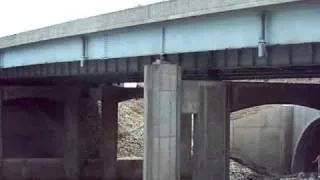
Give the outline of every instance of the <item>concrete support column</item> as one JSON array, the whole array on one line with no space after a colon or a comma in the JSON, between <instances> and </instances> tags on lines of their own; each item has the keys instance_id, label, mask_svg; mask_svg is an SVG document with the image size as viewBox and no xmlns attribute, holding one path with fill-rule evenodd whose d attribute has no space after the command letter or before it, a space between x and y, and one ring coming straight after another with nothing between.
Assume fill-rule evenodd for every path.
<instances>
[{"instance_id":1,"label":"concrete support column","mask_svg":"<svg viewBox=\"0 0 320 180\"><path fill-rule=\"evenodd\" d=\"M202 84L199 87L199 112L197 121L196 132L196 166L197 170L195 179L200 180L213 180L211 179L228 180L229 178L229 116L229 105L227 89L227 85L221 82Z\"/></svg>"},{"instance_id":2,"label":"concrete support column","mask_svg":"<svg viewBox=\"0 0 320 180\"><path fill-rule=\"evenodd\" d=\"M3 141L4 143L3 138L3 90L4 89L0 88L0 179L3 179L3 167L2 169L3 163Z\"/></svg>"},{"instance_id":3,"label":"concrete support column","mask_svg":"<svg viewBox=\"0 0 320 180\"><path fill-rule=\"evenodd\" d=\"M144 81L145 125L145 149L143 169L143 180L180 180L180 117L181 107L180 103L181 89L181 69L177 65L169 64L154 64L145 67Z\"/></svg>"},{"instance_id":4,"label":"concrete support column","mask_svg":"<svg viewBox=\"0 0 320 180\"><path fill-rule=\"evenodd\" d=\"M180 159L181 165L180 163L181 173L181 179L191 180L192 178L191 159L191 149L192 129L192 114L182 114L181 117L181 127L180 132L181 130L181 136Z\"/></svg>"},{"instance_id":5,"label":"concrete support column","mask_svg":"<svg viewBox=\"0 0 320 180\"><path fill-rule=\"evenodd\" d=\"M71 180L75 180L79 178L80 170L80 165L79 142L79 129L80 111L79 113L80 99L81 91L77 89L67 89L66 91L67 95L67 99L65 101L64 119L65 123L65 140L64 163L64 168L66 179Z\"/></svg>"},{"instance_id":6,"label":"concrete support column","mask_svg":"<svg viewBox=\"0 0 320 180\"><path fill-rule=\"evenodd\" d=\"M194 123L193 136L193 148L192 163L191 168L192 166L192 180L198 180L199 178L198 176L199 172L197 172L201 169L200 165L200 162L198 160L198 156L200 156L199 152L198 154L199 145L201 140L200 133L198 132L201 132L199 128L201 127L199 121L198 114L194 114L193 119Z\"/></svg>"},{"instance_id":7,"label":"concrete support column","mask_svg":"<svg viewBox=\"0 0 320 180\"><path fill-rule=\"evenodd\" d=\"M116 180L117 150L118 127L118 104L119 98L117 95L117 91L111 87L102 87L102 117L101 136L101 140L100 155L102 162L102 180Z\"/></svg>"}]
</instances>

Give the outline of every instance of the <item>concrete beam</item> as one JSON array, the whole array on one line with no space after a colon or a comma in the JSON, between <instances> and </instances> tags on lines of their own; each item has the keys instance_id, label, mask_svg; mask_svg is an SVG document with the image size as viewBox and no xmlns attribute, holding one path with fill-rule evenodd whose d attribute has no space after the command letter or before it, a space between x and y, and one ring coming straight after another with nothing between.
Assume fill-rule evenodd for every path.
<instances>
[{"instance_id":1,"label":"concrete beam","mask_svg":"<svg viewBox=\"0 0 320 180\"><path fill-rule=\"evenodd\" d=\"M143 88L126 88L111 86L108 87L113 89L113 91L117 91L117 97L119 102L124 101L131 99L138 99L143 98ZM95 88L91 90L91 94L92 98L96 100L100 100L102 96L102 92L100 88Z\"/></svg>"},{"instance_id":2,"label":"concrete beam","mask_svg":"<svg viewBox=\"0 0 320 180\"><path fill-rule=\"evenodd\" d=\"M242 109L251 107L256 106L268 104L291 104L304 106L316 109L320 109L320 103L318 100L320 89L320 85L316 84L302 84L280 83L248 83L232 82L231 99L232 104L231 111L236 111Z\"/></svg>"},{"instance_id":3,"label":"concrete beam","mask_svg":"<svg viewBox=\"0 0 320 180\"><path fill-rule=\"evenodd\" d=\"M143 171L143 180L175 180L180 179L180 116L181 108L180 104L181 92L181 69L177 65L169 64L154 64L145 67L144 95L145 109L145 149Z\"/></svg>"},{"instance_id":4,"label":"concrete beam","mask_svg":"<svg viewBox=\"0 0 320 180\"><path fill-rule=\"evenodd\" d=\"M197 93L197 89L199 82L200 81L183 81L182 84L182 112L185 113L198 113L198 104L199 94Z\"/></svg>"},{"instance_id":5,"label":"concrete beam","mask_svg":"<svg viewBox=\"0 0 320 180\"><path fill-rule=\"evenodd\" d=\"M3 86L1 88L3 92L3 101L14 100L14 99L25 98L41 98L50 99L55 101L64 102L67 96L65 93L65 88L57 87L36 86Z\"/></svg>"},{"instance_id":6,"label":"concrete beam","mask_svg":"<svg viewBox=\"0 0 320 180\"><path fill-rule=\"evenodd\" d=\"M131 99L136 99L143 98L143 88L121 88L122 93L121 93L122 95L120 101L123 101Z\"/></svg>"},{"instance_id":7,"label":"concrete beam","mask_svg":"<svg viewBox=\"0 0 320 180\"><path fill-rule=\"evenodd\" d=\"M316 84L302 84L280 83L266 83L244 82L225 82L230 85L230 95L231 99L230 102L231 104L230 111L233 112L238 110L260 105L271 104L292 104L304 106L316 109L320 109L320 102L316 99L318 99L318 92L320 92L320 85ZM198 101L199 95L197 92L197 87L202 83L207 83L204 81L183 81L182 85L183 89L182 98L182 113L199 113Z\"/></svg>"},{"instance_id":8,"label":"concrete beam","mask_svg":"<svg viewBox=\"0 0 320 180\"><path fill-rule=\"evenodd\" d=\"M302 1L303 0L227 0L223 1L201 0L172 0L174 1L169 1L120 11L88 18L77 20L40 29L25 32L1 38L0 39L0 49L2 49L16 46L43 41L82 35L122 28L171 20L191 17L236 10L281 4L286 3Z\"/></svg>"}]
</instances>

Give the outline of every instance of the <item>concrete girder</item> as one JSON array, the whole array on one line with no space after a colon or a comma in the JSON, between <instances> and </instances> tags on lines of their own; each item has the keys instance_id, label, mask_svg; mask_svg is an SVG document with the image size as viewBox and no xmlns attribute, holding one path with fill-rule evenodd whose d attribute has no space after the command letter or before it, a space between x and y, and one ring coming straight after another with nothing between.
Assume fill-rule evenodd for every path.
<instances>
[{"instance_id":1,"label":"concrete girder","mask_svg":"<svg viewBox=\"0 0 320 180\"><path fill-rule=\"evenodd\" d=\"M67 96L65 93L66 88L56 87L34 86L2 86L1 88L3 92L3 101L7 101L12 100L23 98L41 98L53 100L59 102L64 102Z\"/></svg>"},{"instance_id":2,"label":"concrete girder","mask_svg":"<svg viewBox=\"0 0 320 180\"><path fill-rule=\"evenodd\" d=\"M320 109L320 103L317 98L320 91L320 85L314 84L301 84L279 83L265 83L243 82L225 82L231 86L229 86L230 96L230 106L231 112L250 107L268 104L292 104L304 106L316 109ZM184 81L182 86L183 86L182 112L187 113L197 113L199 110L198 104L198 100L199 96L195 87L206 81Z\"/></svg>"}]
</instances>

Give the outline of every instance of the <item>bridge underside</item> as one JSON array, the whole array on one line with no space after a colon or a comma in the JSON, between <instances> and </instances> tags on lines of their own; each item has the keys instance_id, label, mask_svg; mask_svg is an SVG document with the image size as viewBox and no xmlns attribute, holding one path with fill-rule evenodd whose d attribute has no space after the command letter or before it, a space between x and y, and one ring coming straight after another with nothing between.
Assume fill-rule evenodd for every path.
<instances>
[{"instance_id":1,"label":"bridge underside","mask_svg":"<svg viewBox=\"0 0 320 180\"><path fill-rule=\"evenodd\" d=\"M249 48L187 53L165 55L165 59L171 63L181 65L183 73L183 79L190 80L217 80L242 79L273 78L320 77L320 43L307 43L305 44L281 45L268 47L268 56L265 58L259 58L257 54L257 48ZM130 58L104 59L94 59L85 61L82 67L79 61L62 62L34 65L25 66L10 68L5 68L0 71L0 79L5 83L45 83L43 84L58 83L83 82L97 84L108 82L143 82L143 67L150 64L160 57L155 55L153 56L146 56Z\"/></svg>"},{"instance_id":2,"label":"bridge underside","mask_svg":"<svg viewBox=\"0 0 320 180\"><path fill-rule=\"evenodd\" d=\"M194 81L181 81L183 91L178 90L168 93L165 88L160 94L163 98L158 106L145 106L154 108L158 111L151 111L161 116L172 115L174 107L170 101L174 99L180 101L177 97L181 93L181 102L181 121L187 121L186 115L190 117L191 113L199 114L198 119L202 118L211 111L206 107L199 106L199 98L207 104L216 103L216 108L209 106L213 111L221 107L219 101L212 101L221 96L216 96L209 98L205 97L207 93L215 91L225 94L225 98L221 99L228 107L220 112L227 112L217 116L222 121L206 123L212 127L216 127L217 130L202 130L207 127L204 120L198 121L196 133L199 133L193 138L198 138L196 146L201 148L210 147L206 152L213 152L223 150L224 153L228 152L229 125L228 112L263 104L298 104L319 109L320 105L318 100L320 85L300 84L245 83L204 82ZM91 175L102 176L118 176L118 174L130 174L127 179L142 178L142 166L141 161L128 161L124 162L116 161L117 145L117 116L118 102L131 98L142 97L142 89L104 87L95 91L94 98L102 100L102 114L101 137L105 140L100 142L101 148L97 157L83 157L80 148L76 145L70 147L72 151L56 149L51 152L44 149L43 152L49 153L42 156L34 156L38 151L31 149L25 152L9 152L14 154L8 154L10 147L4 147L4 152L0 154L3 160L2 169L0 169L5 177L40 177L44 179L60 176L74 176L81 172L82 176L91 177ZM35 127L45 127L43 120L53 123L61 130L66 130L58 136L56 143L61 143L61 139L81 144L80 134L85 135L77 127L83 123L80 112L84 112L80 108L86 104L81 99L88 97L88 89L84 88L81 92L77 93L82 87L75 88L65 92L68 86L27 86L23 87L7 86L2 86L2 101L4 106L0 110L5 115L10 117L17 116L6 112L11 109L20 108L23 116L34 113L39 119L32 119L29 123L33 122L37 125L29 129L30 131ZM181 157L182 163L191 160L191 134L187 132L192 128L190 123L181 123L181 137L187 137L181 139ZM34 108L40 103L29 98L49 99L64 104L64 113L60 112L55 115L64 114L63 118L50 116L51 111L34 111L42 108ZM198 175L208 173L208 172L201 173L197 168L199 164L190 163L189 166L181 166L181 175L190 177L191 165ZM160 163L168 164L163 159L170 157L164 155L168 152L180 153L173 146L163 146L162 154L157 156ZM219 163L213 166L225 169L225 173L219 175L226 177L228 166L227 156L218 156L223 163L223 167ZM198 89L198 84L210 84L209 89L199 96ZM207 154L200 160L211 166L205 156L216 158L217 152L213 154ZM6 133L5 129L3 138L20 133L20 137L26 135L16 131ZM212 140L219 142L218 147L204 146L203 142L208 144ZM164 75L169 79L175 81L170 73L158 73L159 76ZM20 99L28 98L31 105L25 106ZM198 140L204 136L203 132L211 132L215 134L206 135L206 141ZM167 88L170 83L159 86L160 82L156 81L155 87ZM0 119L5 127L13 127L4 119ZM38 146L45 147L49 143L39 141ZM170 125L171 129L179 124L179 121L169 121L175 124ZM173 163L178 163L179 159L165 159ZM50 109L55 108L42 101L43 105ZM163 133L167 132L167 124L163 123ZM158 113L160 109L170 111L167 113ZM52 139L53 134L48 133L46 139ZM168 143L165 136L161 137L164 144ZM8 142L5 138L2 145L7 146ZM61 119L64 119L64 127L58 126L62 123ZM149 138L156 138L151 134L148 130ZM173 65L169 65L169 69L162 68L167 72ZM180 111L177 110L177 119L179 119ZM12 150L20 144L13 144ZM11 106L10 101L15 104L20 106ZM223 134L218 130L223 126ZM155 156L149 153L148 159ZM208 99L213 102L209 103L203 100ZM46 128L34 128L38 131ZM221 84L223 88L223 92L219 89ZM218 139L211 139L208 137L218 137ZM203 149L198 150L200 156ZM175 141L177 147L180 141ZM201 175L198 180L204 180ZM167 152L166 147L172 149ZM157 153L157 149L150 153ZM78 103L83 105L77 108ZM51 119L61 120L55 122ZM29 125L22 128L32 127ZM151 98L160 97L156 95ZM38 135L39 131L33 134ZM110 153L101 153L106 151ZM147 141L151 143L155 141Z\"/></svg>"}]
</instances>

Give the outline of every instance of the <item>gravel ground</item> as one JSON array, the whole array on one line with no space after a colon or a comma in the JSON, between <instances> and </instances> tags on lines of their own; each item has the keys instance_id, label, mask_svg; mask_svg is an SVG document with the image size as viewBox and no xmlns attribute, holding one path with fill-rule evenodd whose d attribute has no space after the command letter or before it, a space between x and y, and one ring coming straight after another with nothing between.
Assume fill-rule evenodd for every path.
<instances>
[{"instance_id":1,"label":"gravel ground","mask_svg":"<svg viewBox=\"0 0 320 180\"><path fill-rule=\"evenodd\" d=\"M265 178L261 175L246 167L232 160L230 160L230 180L255 180L262 179Z\"/></svg>"}]
</instances>

